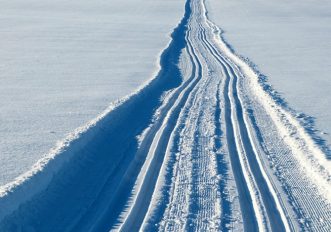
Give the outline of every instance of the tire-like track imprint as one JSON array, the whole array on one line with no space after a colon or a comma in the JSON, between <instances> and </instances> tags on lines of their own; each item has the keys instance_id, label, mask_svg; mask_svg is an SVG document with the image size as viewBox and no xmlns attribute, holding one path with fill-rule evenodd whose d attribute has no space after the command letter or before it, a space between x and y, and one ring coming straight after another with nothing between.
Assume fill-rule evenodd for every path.
<instances>
[{"instance_id":1,"label":"tire-like track imprint","mask_svg":"<svg viewBox=\"0 0 331 232\"><path fill-rule=\"evenodd\" d=\"M250 67L230 50L221 37L219 28L210 21L203 0L187 0L184 17L172 34L172 40L161 56L160 72L151 83L108 115L104 121L98 124L87 144L76 150L76 154L50 179L40 191L34 191L31 198L20 203L16 208L7 206L13 201L8 194L0 200L11 211L0 211L0 231L38 230L47 231L107 231L111 230L130 231L264 231L331 231L330 176L327 169L314 156L318 148L311 144L302 129L285 109L281 108L263 88ZM47 174L47 166L44 171L31 178L31 182ZM27 192L32 185L28 182L21 189ZM23 196L19 188L13 195Z\"/></svg>"}]
</instances>

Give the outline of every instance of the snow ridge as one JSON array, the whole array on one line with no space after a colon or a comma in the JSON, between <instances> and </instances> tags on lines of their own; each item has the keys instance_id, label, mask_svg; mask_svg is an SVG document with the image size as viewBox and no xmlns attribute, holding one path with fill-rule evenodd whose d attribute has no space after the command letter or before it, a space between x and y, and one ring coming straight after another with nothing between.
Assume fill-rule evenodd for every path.
<instances>
[{"instance_id":1,"label":"snow ridge","mask_svg":"<svg viewBox=\"0 0 331 232\"><path fill-rule=\"evenodd\" d=\"M24 228L49 231L107 231L111 230L128 231L220 231L288 231L305 230L328 231L331 227L330 165L323 150L294 116L273 98L260 80L258 74L225 43L217 26L210 21L203 0L187 0L184 17L171 35L171 41L160 57L160 70L157 76L139 91L105 112L90 124L79 130L55 152L19 181L2 189L0 200L0 230L5 231L20 230Z\"/></svg>"},{"instance_id":2,"label":"snow ridge","mask_svg":"<svg viewBox=\"0 0 331 232\"><path fill-rule=\"evenodd\" d=\"M58 217L54 216L54 220L45 221L39 227L44 229L55 228L52 223L56 224L58 229L65 228L77 229L84 226L75 227L79 221L87 214L86 207L94 207L93 195L98 196L98 200L102 201L99 191L106 193L105 187L109 181L115 183L114 186L109 186L107 191L117 189L124 185L120 180L133 181L126 178L130 174L129 167L141 162L134 155L138 148L138 142L136 138L145 131L157 117L155 109L159 109L162 103L159 99L166 93L181 84L181 78L177 65L181 50L184 45L185 24L188 17L187 11L184 17L172 34L172 40L160 57L160 70L157 76L135 93L119 101L85 126L79 128L70 135L49 154L35 165L32 170L19 177L14 182L1 187L0 210L0 227L4 230L10 230L33 222L47 212L52 210L50 199L57 199L58 203L62 203L63 209L59 209L59 215L69 209L68 220L59 221ZM39 207L43 209L22 220L14 221L24 212ZM78 199L65 198L66 193L74 196L87 189L90 190L81 196L81 200L86 202L82 205L78 205ZM131 196L128 192L122 201L115 202L120 211L126 205L125 201ZM101 224L84 225L90 227L111 227L111 225L103 224L102 218L98 217ZM175 99L179 92L174 94L168 105ZM118 147L118 143L126 143L127 147ZM115 225L117 214L112 222L106 222ZM74 182L77 189L70 186ZM88 172L84 171L85 167L89 167ZM108 208L100 210L104 213ZM139 171L139 166L134 168ZM98 180L96 184L93 178ZM75 207L70 209L70 205Z\"/></svg>"},{"instance_id":3,"label":"snow ridge","mask_svg":"<svg viewBox=\"0 0 331 232\"><path fill-rule=\"evenodd\" d=\"M225 54L233 63L242 79L239 85L243 90L241 91L247 108L247 115L244 120L249 119L255 121L259 116L263 120L267 119L261 115L263 112L259 111L260 114L252 113L261 106L265 108L263 114L269 115L272 119L271 123L275 125L285 143L283 146L287 146L291 151L291 156L292 160L286 163L295 162L293 159L299 163L297 168L301 170L297 175L301 177L306 184L302 184L303 187L308 184L309 188L313 189L310 196L318 194L314 199L318 199L318 205L315 210L306 208L305 204L307 204L306 200L302 199L301 206L295 205L300 200L293 200L291 193L291 188L287 182L285 185L284 177L281 173L276 173L277 178L281 179L283 187L287 189L286 193L291 200L298 218L301 228L314 228L320 230L325 226L329 227L331 225L326 225L324 217L329 214L331 192L329 192L330 188L330 163L327 158L327 152L323 146L316 140L316 136L312 135L310 130L311 124L307 127L307 123L302 124L300 120L298 121L296 115L293 115L293 111L287 105L282 103L279 98L265 81L261 82L259 75L249 64L246 59L236 55L231 47L225 41L219 28L209 21L213 29L214 27L215 39L219 46ZM314 212L312 216L309 212L307 215L302 214L303 209ZM304 198L308 195L305 191L301 196L296 195L299 198ZM250 132L256 134L259 128L256 128ZM320 213L322 215L315 215L319 209L323 208ZM261 140L257 146L264 146ZM287 170L282 170L290 173L294 176L294 173ZM277 207L285 203L280 201ZM265 154L264 159L272 154ZM273 133L273 141L277 136ZM260 100L254 103L255 98ZM286 206L282 206L286 212ZM318 193L312 193L317 190ZM283 161L284 167L286 162ZM280 165L278 168L283 169ZM267 164L272 166L275 164ZM309 207L313 207L309 203ZM281 194L278 191L277 195ZM248 113L249 109L251 113Z\"/></svg>"}]
</instances>

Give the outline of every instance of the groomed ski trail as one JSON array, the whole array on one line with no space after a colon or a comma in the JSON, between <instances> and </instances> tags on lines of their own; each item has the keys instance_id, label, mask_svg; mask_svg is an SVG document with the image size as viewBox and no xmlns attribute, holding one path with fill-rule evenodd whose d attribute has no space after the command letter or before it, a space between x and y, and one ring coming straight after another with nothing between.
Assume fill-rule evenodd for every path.
<instances>
[{"instance_id":1,"label":"groomed ski trail","mask_svg":"<svg viewBox=\"0 0 331 232\"><path fill-rule=\"evenodd\" d=\"M204 0L186 0L185 15L172 34L171 41L160 57L160 70L156 78L141 90L124 101L97 121L76 139L61 153L54 157L41 169L21 183L6 188L0 192L0 231L107 231L111 230L128 231L297 231L331 231L331 185L330 162L323 159L323 152L318 148L290 112L281 107L263 87L254 71L228 47L221 36L219 28L209 20Z\"/></svg>"}]
</instances>

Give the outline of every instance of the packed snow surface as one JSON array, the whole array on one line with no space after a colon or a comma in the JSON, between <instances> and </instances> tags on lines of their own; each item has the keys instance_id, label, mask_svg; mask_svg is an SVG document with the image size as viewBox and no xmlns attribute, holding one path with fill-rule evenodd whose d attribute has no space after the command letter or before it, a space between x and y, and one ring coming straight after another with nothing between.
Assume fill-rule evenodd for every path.
<instances>
[{"instance_id":1,"label":"packed snow surface","mask_svg":"<svg viewBox=\"0 0 331 232\"><path fill-rule=\"evenodd\" d=\"M331 53L331 2L327 0L314 1L310 0L302 0L298 1L288 0L206 0L208 11L211 19L225 31L224 36L238 54L248 57L268 79L269 83L278 91L295 110L316 118L317 127L320 131L320 135L331 145L331 96L330 92L331 84L331 64L329 60Z\"/></svg>"},{"instance_id":2,"label":"packed snow surface","mask_svg":"<svg viewBox=\"0 0 331 232\"><path fill-rule=\"evenodd\" d=\"M183 0L160 1L130 0L123 1L119 0L106 1L102 0L90 1L85 0L77 1L61 0L57 1L45 0L6 0L1 2L0 13L0 163L0 185L4 184L26 171L38 160L56 145L56 141L64 139L66 135L94 118L114 101L131 93L154 75L158 67L158 58L160 53L167 45L170 39L169 34L179 21L183 13Z\"/></svg>"},{"instance_id":3,"label":"packed snow surface","mask_svg":"<svg viewBox=\"0 0 331 232\"><path fill-rule=\"evenodd\" d=\"M184 14L171 34L171 40L158 58L159 68L154 77L142 88L113 105L85 126L78 129L63 143L14 181L0 187L0 231L7 231L230 231L331 231L331 164L329 154L314 132L308 117L296 111L281 98L269 84L256 66L238 54L225 39L222 29L209 18L208 6L204 0L186 0Z\"/></svg>"}]
</instances>

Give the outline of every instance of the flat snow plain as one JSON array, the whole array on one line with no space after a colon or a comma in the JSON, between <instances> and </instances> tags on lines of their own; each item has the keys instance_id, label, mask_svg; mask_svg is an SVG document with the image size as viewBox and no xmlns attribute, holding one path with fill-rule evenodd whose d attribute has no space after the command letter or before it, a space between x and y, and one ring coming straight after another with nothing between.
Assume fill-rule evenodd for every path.
<instances>
[{"instance_id":1,"label":"flat snow plain","mask_svg":"<svg viewBox=\"0 0 331 232\"><path fill-rule=\"evenodd\" d=\"M62 140L66 135L95 117L105 109L110 103L131 93L154 75L158 67L158 55L167 45L170 39L167 35L175 28L184 13L184 0L160 1L138 0L86 1L70 1L66 0L52 1L30 0L2 1L0 11L0 162L1 166L0 177L0 186L26 171L55 145L57 140Z\"/></svg>"},{"instance_id":2,"label":"flat snow plain","mask_svg":"<svg viewBox=\"0 0 331 232\"><path fill-rule=\"evenodd\" d=\"M224 36L238 54L249 58L253 63L258 65L258 70L268 77L268 81L295 110L316 118L316 128L328 134L321 135L330 145L331 141L331 96L330 92L331 86L331 64L328 60L331 55L331 2L326 0L316 1L307 0L297 1L283 0L279 1L247 0L206 0L207 8L211 19L225 31Z\"/></svg>"}]
</instances>

